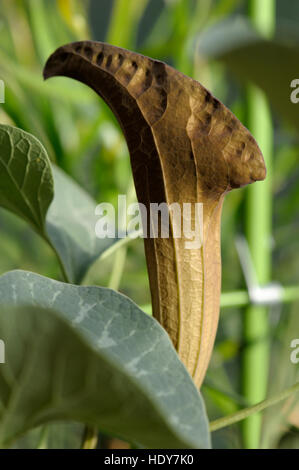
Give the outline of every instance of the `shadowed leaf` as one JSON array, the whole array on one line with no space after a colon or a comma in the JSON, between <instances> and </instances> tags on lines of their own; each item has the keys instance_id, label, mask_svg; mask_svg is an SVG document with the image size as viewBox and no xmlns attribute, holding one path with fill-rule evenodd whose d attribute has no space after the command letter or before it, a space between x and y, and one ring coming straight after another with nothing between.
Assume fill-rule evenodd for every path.
<instances>
[{"instance_id":1,"label":"shadowed leaf","mask_svg":"<svg viewBox=\"0 0 299 470\"><path fill-rule=\"evenodd\" d=\"M28 272L14 271L0 277L0 294L2 305L27 306L14 310L5 307L1 307L0 324L1 335L6 345L6 363L0 366L0 442L2 446L9 444L18 435L31 428L46 422L60 419L80 421L98 426L102 430L150 448L206 448L210 446L207 420L202 400L189 375L177 356L166 333L155 320L144 313L129 299L109 289L94 287L81 287L60 283Z\"/></svg>"},{"instance_id":2,"label":"shadowed leaf","mask_svg":"<svg viewBox=\"0 0 299 470\"><path fill-rule=\"evenodd\" d=\"M299 78L299 44L293 41L287 42L277 37L273 40L264 39L255 33L244 19L239 18L232 20L227 20L212 27L201 35L199 43L199 53L207 58L213 58L222 62L238 77L244 82L251 81L263 90L279 116L283 117L295 128L299 131L298 106L291 101L291 94L294 89L290 87L292 81Z\"/></svg>"}]
</instances>

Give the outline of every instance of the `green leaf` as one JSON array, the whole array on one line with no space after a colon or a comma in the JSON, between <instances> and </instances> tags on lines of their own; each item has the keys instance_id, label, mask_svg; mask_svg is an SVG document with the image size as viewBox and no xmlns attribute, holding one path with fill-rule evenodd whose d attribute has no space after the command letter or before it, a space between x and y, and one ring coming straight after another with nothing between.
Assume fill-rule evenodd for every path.
<instances>
[{"instance_id":1,"label":"green leaf","mask_svg":"<svg viewBox=\"0 0 299 470\"><path fill-rule=\"evenodd\" d=\"M299 48L298 43L286 41L277 37L271 41L257 35L250 27L245 19L239 17L221 22L208 29L200 36L199 47L199 53L207 58L213 58L222 62L238 77L244 81L251 81L263 90L278 114L284 118L295 128L299 130L298 105L291 102L290 95L293 90L290 86L292 80L298 78Z\"/></svg>"},{"instance_id":2,"label":"green leaf","mask_svg":"<svg viewBox=\"0 0 299 470\"><path fill-rule=\"evenodd\" d=\"M6 346L6 364L0 366L0 441L4 446L11 442L19 433L45 422L60 419L81 421L98 426L103 431L113 434L148 448L209 448L210 444L207 419L202 399L185 368L179 359L166 333L155 320L142 312L134 303L124 296L109 289L96 287L81 287L65 284L23 271L14 271L0 277L0 294L2 305L28 305L28 309L9 310L3 307L0 316L0 331Z\"/></svg>"},{"instance_id":3,"label":"green leaf","mask_svg":"<svg viewBox=\"0 0 299 470\"><path fill-rule=\"evenodd\" d=\"M140 0L137 2L127 2L127 0L115 0L111 17L108 34L107 35L107 42L113 44L126 48L129 48L134 46L137 30L136 25L138 25L139 21L143 14L149 1L147 0Z\"/></svg>"},{"instance_id":4,"label":"green leaf","mask_svg":"<svg viewBox=\"0 0 299 470\"><path fill-rule=\"evenodd\" d=\"M69 177L60 169L53 165L52 167L54 178L54 188L55 192L54 199L49 209L46 220L46 227L47 233L52 244L55 248L62 262L68 278L72 283L80 283L92 263L108 248L117 240L115 239L100 239L96 237L95 230L95 226L97 218L95 214L96 202L74 181Z\"/></svg>"},{"instance_id":5,"label":"green leaf","mask_svg":"<svg viewBox=\"0 0 299 470\"><path fill-rule=\"evenodd\" d=\"M96 202L76 183L61 170L51 163L43 146L35 137L20 129L5 125L0 125L0 205L16 214L31 224L38 233L49 242L60 260L67 278L71 282L80 283L92 263L109 247L117 240L114 239L97 239L95 232L96 218L95 214Z\"/></svg>"},{"instance_id":6,"label":"green leaf","mask_svg":"<svg viewBox=\"0 0 299 470\"><path fill-rule=\"evenodd\" d=\"M44 235L46 214L53 197L53 181L48 157L44 148L38 140L33 136L19 129L6 125L0 124L0 205L18 215L30 223L39 234Z\"/></svg>"}]
</instances>

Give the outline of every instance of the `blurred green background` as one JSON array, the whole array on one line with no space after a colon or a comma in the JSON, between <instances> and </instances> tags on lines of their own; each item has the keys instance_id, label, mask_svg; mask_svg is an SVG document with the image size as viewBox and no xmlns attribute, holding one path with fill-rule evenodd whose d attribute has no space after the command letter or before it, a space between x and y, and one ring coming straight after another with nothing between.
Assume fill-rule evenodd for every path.
<instances>
[{"instance_id":1,"label":"blurred green background","mask_svg":"<svg viewBox=\"0 0 299 470\"><path fill-rule=\"evenodd\" d=\"M299 106L290 102L290 80L299 77L299 3L292 0L262 0L258 2L275 31L256 31L255 19L264 15L250 9L255 2L236 0L26 0L22 1L0 0L0 76L6 87L5 103L0 105L0 122L15 125L33 134L41 140L53 160L70 175L99 203L103 201L116 203L118 194L127 194L132 183L128 151L121 131L111 111L94 93L79 83L65 78L54 78L49 82L43 83L42 70L48 56L59 46L75 40L90 39L108 42L164 61L200 82L231 109L244 124L249 126L261 147L265 146L269 172L267 186L258 193L262 210L248 209L250 197L246 188L232 192L226 197L222 222L223 293L229 293L223 300L228 306L222 308L216 345L203 390L210 420L233 412L257 399L273 395L294 383L298 377L298 367L290 362L290 341L299 336L299 251L299 156L298 152ZM299 448L299 399L292 399L266 411L261 422L231 426L213 434L213 446L220 448L236 448L260 446L266 448L289 447ZM248 317L251 313L242 303L247 304L246 286L236 245L237 236L246 234L253 239L252 234L266 219L265 248L259 246L256 255L261 267L268 263L270 272L261 282L276 281L285 287L294 286L290 300L254 312L256 325L262 324L262 336L248 340ZM62 279L57 261L47 245L20 220L4 210L0 210L0 272L21 268L54 278ZM148 306L150 298L142 239L136 239L115 256L95 263L84 280L84 284L110 285L125 293L141 306ZM247 349L255 347L257 341L256 360L264 362L266 374L254 377L254 367L246 365ZM64 426L48 445L66 447L76 445L68 436L68 427ZM268 128L250 126L253 116L267 113L271 109L271 115L263 121ZM243 300L231 307L239 290ZM254 99L250 82L264 91L264 95L255 89ZM249 391L246 376L253 384L253 392ZM268 201L263 216L264 198ZM258 350L259 344L266 345L266 349ZM265 383L256 393L262 379Z\"/></svg>"}]
</instances>

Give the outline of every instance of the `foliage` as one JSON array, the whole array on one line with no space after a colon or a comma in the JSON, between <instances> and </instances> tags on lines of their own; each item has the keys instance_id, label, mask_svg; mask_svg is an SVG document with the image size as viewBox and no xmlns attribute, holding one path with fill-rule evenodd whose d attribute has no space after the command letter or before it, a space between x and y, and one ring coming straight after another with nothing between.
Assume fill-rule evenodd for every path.
<instances>
[{"instance_id":1,"label":"foliage","mask_svg":"<svg viewBox=\"0 0 299 470\"><path fill-rule=\"evenodd\" d=\"M272 105L275 128L274 166L272 176L274 206L272 239L268 241L273 247L273 278L285 286L298 283L299 272L298 205L298 170L296 105L290 104L288 81L296 77L296 57L298 53L298 40L294 20L299 14L294 2L277 0L277 34L275 40L267 42L238 20L238 15L246 16L247 1L233 0L122 1L118 0L60 2L40 0L17 2L1 0L1 26L0 77L6 84L6 101L0 108L1 138L0 204L3 208L0 213L1 241L1 274L19 268L38 273L49 278L17 271L6 274L0 278L0 288L8 304L14 297L12 285L19 283L19 305L16 309L1 308L1 331L14 331L14 324L22 326L24 342L15 352L14 373L19 370L20 358L32 336L32 324L40 336L30 342L39 375L29 370L33 386L41 376L45 382L51 379L46 373L54 344L59 352L63 340L68 347L61 353L67 362L70 354L78 360L78 369L70 369L57 394L70 393L70 387L81 385L78 376L83 376L89 363L94 368L101 363L101 368L91 377L95 380L88 409L81 408L80 416L68 407L58 409L55 404L40 421L29 421L33 425L53 419L70 419L98 425L102 432L115 434L144 446L209 446L206 419L202 401L178 360L175 352L156 322L123 295L99 287L69 286L58 281L109 286L126 294L141 306L149 305L150 299L142 243L138 238L125 245L114 244L114 251L92 239L91 231L86 232L87 220L93 224L95 201L115 202L116 195L131 192L131 175L127 150L121 131L108 108L84 86L60 77L43 84L41 72L46 58L59 46L70 41L86 38L109 41L165 61L204 84L245 122L247 109L245 89L238 78L253 80L268 96ZM75 303L78 292L112 296L118 304L115 310L119 323L113 330L114 339L138 328L139 341L130 336L130 358L139 357L160 337L166 352L157 360L154 355L148 358L147 369L172 363L168 386L180 373L192 397L190 410L182 411L185 418L192 415L198 434L181 429L182 419L169 421L176 409L180 383L167 407L162 403L158 387L159 369L152 372L157 380L149 386L145 378L125 369L108 348L97 349L93 342L93 326L74 327L66 301L58 296L56 304L47 299L34 301L35 309L20 306L28 299L31 284L39 298L54 285ZM244 343L242 328L242 307L222 308L219 332L212 360L202 391L210 420L232 413L247 405L240 393L240 375L242 350L251 346ZM267 394L274 395L296 382L297 369L289 360L291 338L298 337L297 303L269 308L271 344L271 366ZM243 289L245 284L234 242L237 233L243 232L246 190L230 193L226 200L222 225L223 291ZM264 413L262 447L283 447L285 426L298 430L298 406L293 396L284 408L271 408ZM113 397L114 403L123 403L126 417L122 428L110 409L109 420L88 419L99 405L94 386ZM46 446L79 446L81 429L78 425L50 424L48 436L61 434L61 439L47 439ZM213 433L213 447L242 447L240 428L236 425ZM22 182L26 157L35 186L45 181L42 172L47 175L42 208L38 207L35 188L30 185L30 195L24 194ZM16 181L22 192L12 189L15 184L3 165L9 157L8 135L12 136L17 153ZM32 447L36 445L42 433L39 427L11 445ZM8 373L4 381L0 375L1 402L5 404L15 376ZM85 317L101 328L101 321L110 314L104 308ZM4 432L11 438L26 428L11 420ZM132 313L126 326L120 314L122 301ZM115 380L108 383L110 388L100 387L107 367ZM139 337L146 324L151 329L144 345ZM139 405L140 414L130 428L131 413L135 412ZM287 65L288 75L283 74L287 51L291 58ZM27 146L38 148L37 155L26 152ZM157 429L156 441L152 440L151 427ZM229 21L238 26L235 37ZM90 301L82 300L82 313Z\"/></svg>"}]
</instances>

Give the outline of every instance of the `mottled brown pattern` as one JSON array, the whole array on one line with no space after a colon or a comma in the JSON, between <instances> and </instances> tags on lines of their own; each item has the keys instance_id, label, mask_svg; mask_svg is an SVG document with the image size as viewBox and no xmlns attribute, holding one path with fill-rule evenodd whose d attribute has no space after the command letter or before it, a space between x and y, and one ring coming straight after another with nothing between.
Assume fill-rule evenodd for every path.
<instances>
[{"instance_id":1,"label":"mottled brown pattern","mask_svg":"<svg viewBox=\"0 0 299 470\"><path fill-rule=\"evenodd\" d=\"M248 131L227 108L199 83L161 62L108 44L87 41L65 45L60 48L49 58L44 71L45 78L58 75L68 76L79 80L94 89L109 105L117 117L127 140L138 200L148 207L151 202L183 203L188 202L202 202L204 206L204 241L202 249L185 249L186 238L168 238L145 239L145 249L149 275L154 315L168 332L180 356L199 388L203 380L212 351L218 323L221 277L220 236L220 221L223 198L228 191L265 178L265 167L262 155L255 141Z\"/></svg>"}]
</instances>

